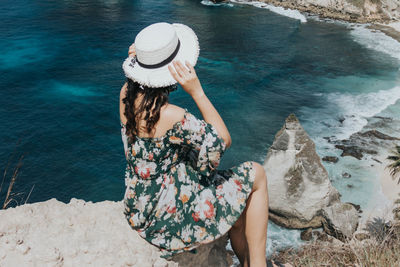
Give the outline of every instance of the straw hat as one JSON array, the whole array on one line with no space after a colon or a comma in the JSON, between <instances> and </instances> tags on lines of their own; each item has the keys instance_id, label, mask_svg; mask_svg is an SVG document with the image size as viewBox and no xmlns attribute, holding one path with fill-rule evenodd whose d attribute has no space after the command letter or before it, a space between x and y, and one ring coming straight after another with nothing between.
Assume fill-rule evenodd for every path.
<instances>
[{"instance_id":1,"label":"straw hat","mask_svg":"<svg viewBox=\"0 0 400 267\"><path fill-rule=\"evenodd\" d=\"M159 22L148 26L140 31L135 38L135 42L136 57L129 57L124 61L122 66L126 77L148 87L160 87L169 86L177 83L168 70L168 66L175 60L180 60L184 65L186 60L194 67L197 62L199 51L199 45L197 36L192 29L185 25L176 23L171 24L163 22Z\"/></svg>"}]
</instances>

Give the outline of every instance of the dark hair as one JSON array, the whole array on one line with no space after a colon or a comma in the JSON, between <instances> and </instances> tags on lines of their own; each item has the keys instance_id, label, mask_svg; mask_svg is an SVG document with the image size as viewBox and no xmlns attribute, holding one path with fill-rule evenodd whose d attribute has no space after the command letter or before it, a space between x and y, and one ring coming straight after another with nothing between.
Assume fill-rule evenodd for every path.
<instances>
[{"instance_id":1,"label":"dark hair","mask_svg":"<svg viewBox=\"0 0 400 267\"><path fill-rule=\"evenodd\" d=\"M127 118L126 129L126 133L128 137L128 142L133 144L139 131L139 121L143 118L146 122L146 129L147 133L151 133L155 125L158 121L160 117L160 108L167 103L169 98L169 93L177 89L177 85L173 85L164 87L151 88L140 84L128 78L127 79L127 88L126 97L122 99L122 100L125 105L125 109L124 114ZM136 108L135 106L135 101L139 93L143 94L142 100Z\"/></svg>"}]
</instances>

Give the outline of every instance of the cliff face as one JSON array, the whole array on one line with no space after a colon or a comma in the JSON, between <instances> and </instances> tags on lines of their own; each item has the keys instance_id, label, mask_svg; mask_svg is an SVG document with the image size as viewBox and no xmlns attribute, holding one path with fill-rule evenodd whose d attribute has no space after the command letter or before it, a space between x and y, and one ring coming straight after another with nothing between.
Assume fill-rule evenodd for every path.
<instances>
[{"instance_id":1,"label":"cliff face","mask_svg":"<svg viewBox=\"0 0 400 267\"><path fill-rule=\"evenodd\" d=\"M321 17L331 18L344 20L354 22L366 23L367 22L386 22L398 20L400 19L400 0L260 0L260 1L278 6L281 6L306 12L317 14Z\"/></svg>"}]
</instances>

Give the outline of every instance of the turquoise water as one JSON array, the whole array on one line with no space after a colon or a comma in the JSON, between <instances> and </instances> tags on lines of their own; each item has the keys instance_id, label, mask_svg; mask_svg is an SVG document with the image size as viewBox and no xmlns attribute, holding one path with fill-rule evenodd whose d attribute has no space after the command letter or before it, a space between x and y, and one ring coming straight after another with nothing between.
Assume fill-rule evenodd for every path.
<instances>
[{"instance_id":1,"label":"turquoise water","mask_svg":"<svg viewBox=\"0 0 400 267\"><path fill-rule=\"evenodd\" d=\"M290 113L295 113L316 143L319 155L330 154L329 147L322 137L333 135L344 138L365 126L366 119L382 112L393 117L399 109L400 92L398 75L400 51L396 44L363 28L336 23L327 23L310 18L306 23L273 13L265 9L236 4L217 6L202 5L199 1L182 0L110 1L45 1L3 0L0 4L0 16L2 23L0 29L0 162L4 168L14 149L18 155L26 153L15 188L16 192L27 192L35 185L28 202L42 201L54 197L67 203L73 197L90 201L119 200L123 197L125 163L119 125L119 92L124 80L121 64L127 55L127 49L140 29L152 23L160 21L185 23L194 29L199 38L201 51L196 69L206 93L220 112L230 130L234 142L223 158L221 167L226 168L247 160L263 161L276 133ZM339 178L333 181L345 199L366 206L373 188L367 176L361 170L359 176L354 171L355 181L359 180L359 186L351 192ZM271 223L270 228L269 251L284 243L290 245L298 241L298 231L284 231ZM199 116L193 101L181 89L171 95L171 102L185 107ZM345 158L341 163L356 169L362 163ZM347 118L345 125L339 125L338 120L341 116ZM334 168L327 166L331 175L337 175Z\"/></svg>"}]
</instances>

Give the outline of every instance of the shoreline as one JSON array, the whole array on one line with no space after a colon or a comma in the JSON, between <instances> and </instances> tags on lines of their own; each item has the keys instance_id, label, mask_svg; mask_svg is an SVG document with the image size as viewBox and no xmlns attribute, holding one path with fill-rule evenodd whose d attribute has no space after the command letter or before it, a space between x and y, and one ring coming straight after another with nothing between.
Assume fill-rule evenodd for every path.
<instances>
[{"instance_id":1,"label":"shoreline","mask_svg":"<svg viewBox=\"0 0 400 267\"><path fill-rule=\"evenodd\" d=\"M400 43L400 21L391 23L387 24L380 24L382 23L376 24L372 24L369 26L367 28L380 31L390 37L394 39Z\"/></svg>"},{"instance_id":2,"label":"shoreline","mask_svg":"<svg viewBox=\"0 0 400 267\"><path fill-rule=\"evenodd\" d=\"M283 2L279 0L257 0L258 2L268 4L277 7L281 7L285 9L295 10L301 12L303 12L309 15L316 15L322 19L329 19L347 22L350 23L357 23L366 25L370 24L367 28L380 31L400 43L400 18L397 20L393 20L387 19L377 16L372 16L368 17L355 14L347 13L343 13L326 7L311 5L306 5L296 4L292 2L287 1ZM235 3L239 3L241 2L233 1ZM243 4L247 2L248 1L243 1Z\"/></svg>"},{"instance_id":3,"label":"shoreline","mask_svg":"<svg viewBox=\"0 0 400 267\"><path fill-rule=\"evenodd\" d=\"M335 6L336 10L328 5L325 6L321 5L315 5L314 3L310 3L304 2L296 3L292 1L270 0L256 0L261 2L274 5L296 10L303 12L317 15L321 18L326 18L345 21L353 23L389 23L394 21L381 13L370 13L367 17L363 13L364 11L362 7L357 6L353 6L353 9L349 7L345 6Z\"/></svg>"}]
</instances>

